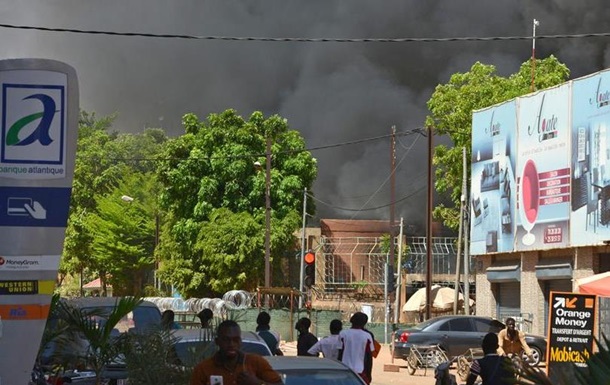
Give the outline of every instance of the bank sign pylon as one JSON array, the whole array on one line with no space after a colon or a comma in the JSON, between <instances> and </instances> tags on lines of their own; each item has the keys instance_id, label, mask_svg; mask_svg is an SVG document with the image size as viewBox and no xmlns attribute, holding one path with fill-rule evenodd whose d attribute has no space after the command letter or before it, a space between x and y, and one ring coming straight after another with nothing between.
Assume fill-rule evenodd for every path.
<instances>
[{"instance_id":1,"label":"bank sign pylon","mask_svg":"<svg viewBox=\"0 0 610 385\"><path fill-rule=\"evenodd\" d=\"M78 82L75 70L67 64L48 59L12 59L0 61L0 320L1 324L0 333L0 384L27 384L34 364L49 311L50 303L54 289L66 230L74 170L79 110Z\"/></svg>"}]
</instances>

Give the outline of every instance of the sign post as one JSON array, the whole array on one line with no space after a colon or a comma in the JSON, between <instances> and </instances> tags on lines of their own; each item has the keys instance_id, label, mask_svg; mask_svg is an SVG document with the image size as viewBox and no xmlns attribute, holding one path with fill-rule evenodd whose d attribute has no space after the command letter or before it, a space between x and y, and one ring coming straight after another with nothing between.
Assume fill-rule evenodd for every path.
<instances>
[{"instance_id":1,"label":"sign post","mask_svg":"<svg viewBox=\"0 0 610 385\"><path fill-rule=\"evenodd\" d=\"M587 367L586 360L592 355L593 349L597 309L597 296L589 294L550 292L550 305L548 329L547 372L552 383L558 383L560 379L566 383L576 383L575 370Z\"/></svg>"},{"instance_id":2,"label":"sign post","mask_svg":"<svg viewBox=\"0 0 610 385\"><path fill-rule=\"evenodd\" d=\"M74 169L79 110L78 84L75 70L68 65L54 60L38 59L0 60L0 312L2 326L0 341L0 384L26 384L30 378L48 315L63 246L68 217Z\"/></svg>"}]
</instances>

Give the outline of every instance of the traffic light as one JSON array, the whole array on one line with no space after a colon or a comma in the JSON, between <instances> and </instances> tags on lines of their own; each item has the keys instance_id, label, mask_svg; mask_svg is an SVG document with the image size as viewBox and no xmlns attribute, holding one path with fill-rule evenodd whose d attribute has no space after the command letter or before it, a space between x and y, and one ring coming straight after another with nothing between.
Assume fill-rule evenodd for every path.
<instances>
[{"instance_id":1,"label":"traffic light","mask_svg":"<svg viewBox=\"0 0 610 385\"><path fill-rule=\"evenodd\" d=\"M393 266L390 264L386 264L386 289L388 293L394 292L396 289L396 275L395 277Z\"/></svg>"},{"instance_id":2,"label":"traffic light","mask_svg":"<svg viewBox=\"0 0 610 385\"><path fill-rule=\"evenodd\" d=\"M309 250L304 256L305 268L304 288L309 289L315 284L315 274L316 270L315 263L315 253Z\"/></svg>"}]
</instances>

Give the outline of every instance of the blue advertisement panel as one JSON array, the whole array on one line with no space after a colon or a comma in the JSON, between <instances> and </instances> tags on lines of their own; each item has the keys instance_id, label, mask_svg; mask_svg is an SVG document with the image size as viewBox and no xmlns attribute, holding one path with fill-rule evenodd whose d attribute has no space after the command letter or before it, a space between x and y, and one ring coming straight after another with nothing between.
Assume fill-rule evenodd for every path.
<instances>
[{"instance_id":1,"label":"blue advertisement panel","mask_svg":"<svg viewBox=\"0 0 610 385\"><path fill-rule=\"evenodd\" d=\"M569 142L570 136L569 105L571 82L560 86L518 99L518 149L516 178L517 182L517 225L515 235L515 249L519 251L566 247L569 243L570 189L570 167Z\"/></svg>"},{"instance_id":2,"label":"blue advertisement panel","mask_svg":"<svg viewBox=\"0 0 610 385\"><path fill-rule=\"evenodd\" d=\"M51 59L0 59L0 284L0 317L2 321L0 351L15 354L4 354L0 363L0 384L27 384L38 352L50 307L51 299L57 277L57 270L64 243L74 173L79 111L78 98L78 81L74 67Z\"/></svg>"},{"instance_id":3,"label":"blue advertisement panel","mask_svg":"<svg viewBox=\"0 0 610 385\"><path fill-rule=\"evenodd\" d=\"M516 161L516 104L514 100L503 104L475 112L473 116L472 145L472 163L470 206L471 228L470 232L471 244L470 254L475 255L497 252L511 252L514 247L514 229L516 209L515 199L516 189L515 179Z\"/></svg>"},{"instance_id":4,"label":"blue advertisement panel","mask_svg":"<svg viewBox=\"0 0 610 385\"><path fill-rule=\"evenodd\" d=\"M572 118L571 135L572 145L571 156L572 178L571 229L571 245L578 246L599 244L610 238L610 71L605 71L573 82L572 91Z\"/></svg>"}]
</instances>

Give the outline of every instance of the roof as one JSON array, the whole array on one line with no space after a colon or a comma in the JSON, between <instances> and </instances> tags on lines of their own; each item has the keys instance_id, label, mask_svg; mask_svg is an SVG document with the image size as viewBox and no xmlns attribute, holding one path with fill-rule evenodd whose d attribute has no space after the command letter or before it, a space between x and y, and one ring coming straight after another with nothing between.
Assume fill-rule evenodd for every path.
<instances>
[{"instance_id":1,"label":"roof","mask_svg":"<svg viewBox=\"0 0 610 385\"><path fill-rule=\"evenodd\" d=\"M329 237L362 237L367 236L374 237L389 233L389 221L385 220L353 220L331 219L322 219L320 223L322 235Z\"/></svg>"},{"instance_id":2,"label":"roof","mask_svg":"<svg viewBox=\"0 0 610 385\"><path fill-rule=\"evenodd\" d=\"M101 279L99 278L96 279L87 283L83 285L83 289L100 289L102 288L101 283ZM105 285L108 287L113 287L109 284Z\"/></svg>"},{"instance_id":3,"label":"roof","mask_svg":"<svg viewBox=\"0 0 610 385\"><path fill-rule=\"evenodd\" d=\"M326 358L299 356L270 356L266 358L274 369L279 370L296 369L303 370L326 370L330 369L337 370L351 370L341 362Z\"/></svg>"}]
</instances>

